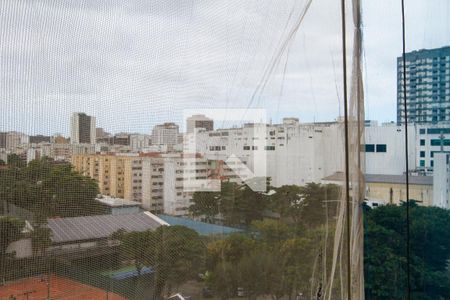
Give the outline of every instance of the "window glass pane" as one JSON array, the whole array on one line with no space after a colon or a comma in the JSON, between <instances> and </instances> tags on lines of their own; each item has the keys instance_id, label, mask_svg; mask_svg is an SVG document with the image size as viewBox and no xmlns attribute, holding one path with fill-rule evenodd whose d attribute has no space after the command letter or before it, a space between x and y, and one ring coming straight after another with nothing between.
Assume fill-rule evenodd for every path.
<instances>
[{"instance_id":1,"label":"window glass pane","mask_svg":"<svg viewBox=\"0 0 450 300\"><path fill-rule=\"evenodd\" d=\"M375 152L375 145L371 144L366 144L365 147L365 152Z\"/></svg>"},{"instance_id":2,"label":"window glass pane","mask_svg":"<svg viewBox=\"0 0 450 300\"><path fill-rule=\"evenodd\" d=\"M385 152L387 151L387 147L386 144L377 144L376 147L376 152Z\"/></svg>"}]
</instances>

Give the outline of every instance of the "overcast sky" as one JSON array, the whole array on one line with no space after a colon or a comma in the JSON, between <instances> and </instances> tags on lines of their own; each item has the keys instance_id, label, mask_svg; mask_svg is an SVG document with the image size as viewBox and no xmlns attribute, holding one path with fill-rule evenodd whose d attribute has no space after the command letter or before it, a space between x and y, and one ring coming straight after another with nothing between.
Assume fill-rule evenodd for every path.
<instances>
[{"instance_id":1,"label":"overcast sky","mask_svg":"<svg viewBox=\"0 0 450 300\"><path fill-rule=\"evenodd\" d=\"M228 108L266 108L269 118L276 122L287 116L299 117L301 121L326 121L335 119L341 112L342 87L339 1L325 0L314 0L293 40L288 44L287 51L278 52L299 19L307 1L289 0L237 0L215 1L148 0L106 1L95 0L23 1L8 0L0 2L0 97L1 101L0 130L17 130L32 134L69 133L69 115L76 110L97 116L97 126L111 132L127 131L149 133L153 125L166 121L182 122L183 109ZM386 0L363 0L364 37L364 74L366 94L366 118L382 121L396 120L396 59L401 53L400 1ZM450 45L450 5L448 0L407 0L407 50L438 47ZM265 82L264 73L273 63L275 67ZM262 83L266 83L264 90L256 90ZM283 53L279 59L275 59L277 53Z\"/></svg>"}]
</instances>

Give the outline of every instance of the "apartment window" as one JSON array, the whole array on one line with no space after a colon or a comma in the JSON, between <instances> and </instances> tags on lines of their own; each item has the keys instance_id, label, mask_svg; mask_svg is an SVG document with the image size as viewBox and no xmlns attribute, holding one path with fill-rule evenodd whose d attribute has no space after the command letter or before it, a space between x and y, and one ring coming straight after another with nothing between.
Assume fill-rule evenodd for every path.
<instances>
[{"instance_id":1,"label":"apartment window","mask_svg":"<svg viewBox=\"0 0 450 300\"><path fill-rule=\"evenodd\" d=\"M366 144L365 147L365 152L375 152L375 145L373 144Z\"/></svg>"},{"instance_id":2,"label":"apartment window","mask_svg":"<svg viewBox=\"0 0 450 300\"><path fill-rule=\"evenodd\" d=\"M420 167L425 167L425 160L420 160Z\"/></svg>"},{"instance_id":3,"label":"apartment window","mask_svg":"<svg viewBox=\"0 0 450 300\"><path fill-rule=\"evenodd\" d=\"M425 134L425 129L420 129L420 134Z\"/></svg>"},{"instance_id":4,"label":"apartment window","mask_svg":"<svg viewBox=\"0 0 450 300\"><path fill-rule=\"evenodd\" d=\"M250 150L250 146L243 146L243 150Z\"/></svg>"},{"instance_id":5,"label":"apartment window","mask_svg":"<svg viewBox=\"0 0 450 300\"><path fill-rule=\"evenodd\" d=\"M425 157L425 151L420 151L420 157L423 158Z\"/></svg>"},{"instance_id":6,"label":"apartment window","mask_svg":"<svg viewBox=\"0 0 450 300\"><path fill-rule=\"evenodd\" d=\"M425 139L420 139L420 146L425 146Z\"/></svg>"},{"instance_id":7,"label":"apartment window","mask_svg":"<svg viewBox=\"0 0 450 300\"><path fill-rule=\"evenodd\" d=\"M431 142L431 146L441 146L441 139L432 139ZM450 139L443 139L442 142L443 145L446 146L450 146Z\"/></svg>"},{"instance_id":8,"label":"apartment window","mask_svg":"<svg viewBox=\"0 0 450 300\"><path fill-rule=\"evenodd\" d=\"M387 152L387 145L385 144L377 144L376 147L376 152Z\"/></svg>"}]
</instances>

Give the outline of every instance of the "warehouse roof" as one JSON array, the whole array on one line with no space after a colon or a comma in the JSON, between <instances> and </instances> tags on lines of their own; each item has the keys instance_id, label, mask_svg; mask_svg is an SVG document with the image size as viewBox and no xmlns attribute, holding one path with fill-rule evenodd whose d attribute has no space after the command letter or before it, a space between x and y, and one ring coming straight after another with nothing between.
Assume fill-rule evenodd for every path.
<instances>
[{"instance_id":1,"label":"warehouse roof","mask_svg":"<svg viewBox=\"0 0 450 300\"><path fill-rule=\"evenodd\" d=\"M375 174L365 174L364 178L367 183L383 183L402 184L406 184L406 175L397 175ZM433 185L433 176L415 176L409 175L409 183L413 185ZM344 172L337 172L333 174L322 179L325 181L344 181Z\"/></svg>"},{"instance_id":2,"label":"warehouse roof","mask_svg":"<svg viewBox=\"0 0 450 300\"><path fill-rule=\"evenodd\" d=\"M52 232L52 236L51 238L53 243L62 243L74 241L90 240L106 238L120 229L130 232L133 231L137 231L154 230L160 226L169 224L149 212L141 212L139 213L116 215L104 215L62 218L48 219L48 226Z\"/></svg>"}]
</instances>

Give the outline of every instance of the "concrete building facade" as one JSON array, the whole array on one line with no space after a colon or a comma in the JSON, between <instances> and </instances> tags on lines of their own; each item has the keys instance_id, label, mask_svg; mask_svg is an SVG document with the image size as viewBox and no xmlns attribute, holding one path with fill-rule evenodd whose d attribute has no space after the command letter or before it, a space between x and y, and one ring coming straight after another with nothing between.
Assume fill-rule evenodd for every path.
<instances>
[{"instance_id":1,"label":"concrete building facade","mask_svg":"<svg viewBox=\"0 0 450 300\"><path fill-rule=\"evenodd\" d=\"M74 155L71 160L75 169L84 175L97 180L101 194L107 196L121 198L142 203L143 208L156 213L164 213L172 215L186 215L192 199L193 193L199 189L200 185L205 183L207 179L221 179L228 178L233 181L240 181L240 176L236 175L232 169L223 166L218 162L214 162L198 155L191 155L179 153L170 154L152 153L144 153L140 154L108 154Z\"/></svg>"},{"instance_id":2,"label":"concrete building facade","mask_svg":"<svg viewBox=\"0 0 450 300\"><path fill-rule=\"evenodd\" d=\"M436 166L433 172L433 205L439 207L446 209L450 209L450 152L439 152L434 154L434 158Z\"/></svg>"},{"instance_id":3,"label":"concrete building facade","mask_svg":"<svg viewBox=\"0 0 450 300\"><path fill-rule=\"evenodd\" d=\"M167 145L172 146L178 144L179 127L177 124L173 123L163 123L165 124L155 125L152 131L152 136L151 140L153 145Z\"/></svg>"}]
</instances>

